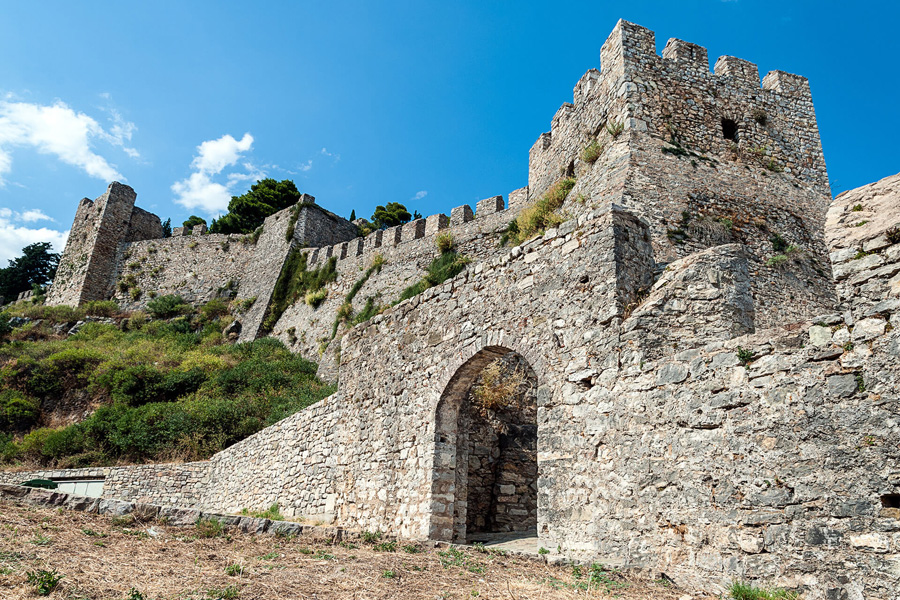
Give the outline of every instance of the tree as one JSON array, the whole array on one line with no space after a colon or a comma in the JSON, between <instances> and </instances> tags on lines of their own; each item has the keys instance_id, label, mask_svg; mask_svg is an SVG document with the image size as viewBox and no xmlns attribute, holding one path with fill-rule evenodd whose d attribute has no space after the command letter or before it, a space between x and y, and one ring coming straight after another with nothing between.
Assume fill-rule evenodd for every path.
<instances>
[{"instance_id":1,"label":"tree","mask_svg":"<svg viewBox=\"0 0 900 600\"><path fill-rule=\"evenodd\" d=\"M399 225L410 221L412 217L404 205L396 202L390 202L385 206L378 205L371 218L376 227L382 229Z\"/></svg>"},{"instance_id":2,"label":"tree","mask_svg":"<svg viewBox=\"0 0 900 600\"><path fill-rule=\"evenodd\" d=\"M250 191L240 196L233 196L228 206L229 212L213 222L210 228L210 233L250 233L262 225L265 218L281 210L292 206L298 202L301 196L293 181L285 180L278 182L270 178L259 181L251 187Z\"/></svg>"},{"instance_id":3,"label":"tree","mask_svg":"<svg viewBox=\"0 0 900 600\"><path fill-rule=\"evenodd\" d=\"M29 290L35 285L41 286L50 282L55 275L60 258L59 254L51 252L52 245L48 242L39 242L25 247L22 251L22 256L9 261L9 266L0 270L0 294L6 301L15 300L19 293Z\"/></svg>"},{"instance_id":4,"label":"tree","mask_svg":"<svg viewBox=\"0 0 900 600\"><path fill-rule=\"evenodd\" d=\"M356 220L355 208L351 212L349 220L351 221L351 222Z\"/></svg>"},{"instance_id":5,"label":"tree","mask_svg":"<svg viewBox=\"0 0 900 600\"><path fill-rule=\"evenodd\" d=\"M198 225L205 225L207 224L206 220L200 217L195 215L191 215L188 219L183 222L183 227L191 229Z\"/></svg>"},{"instance_id":6,"label":"tree","mask_svg":"<svg viewBox=\"0 0 900 600\"><path fill-rule=\"evenodd\" d=\"M169 218L164 222L162 223L163 237L167 238L172 236L171 218Z\"/></svg>"}]
</instances>

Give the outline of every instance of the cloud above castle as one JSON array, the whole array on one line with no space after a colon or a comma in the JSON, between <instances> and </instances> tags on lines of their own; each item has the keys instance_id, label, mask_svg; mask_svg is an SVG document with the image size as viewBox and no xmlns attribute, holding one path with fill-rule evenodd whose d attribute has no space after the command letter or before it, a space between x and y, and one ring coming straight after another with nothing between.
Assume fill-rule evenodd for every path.
<instances>
[{"instance_id":1,"label":"cloud above castle","mask_svg":"<svg viewBox=\"0 0 900 600\"><path fill-rule=\"evenodd\" d=\"M265 173L246 160L241 165L244 170L230 170L251 151L254 140L253 136L247 131L239 141L227 133L218 139L204 141L197 148L197 153L191 164L193 171L188 177L172 184L171 189L176 196L174 202L191 210L198 210L208 215L220 214L226 210L233 191L239 183L254 182L265 177Z\"/></svg>"},{"instance_id":2,"label":"cloud above castle","mask_svg":"<svg viewBox=\"0 0 900 600\"><path fill-rule=\"evenodd\" d=\"M9 95L5 100L0 100L0 188L8 183L5 178L12 170L14 149L29 148L43 154L55 156L60 161L78 168L88 175L106 181L125 179L116 166L99 153L97 148L100 143L123 150L130 158L139 158L139 152L129 145L136 125L127 121L113 108L104 109L108 114L109 126L105 127L96 119L82 112L78 112L59 100L50 105L44 105L13 100Z\"/></svg>"}]
</instances>

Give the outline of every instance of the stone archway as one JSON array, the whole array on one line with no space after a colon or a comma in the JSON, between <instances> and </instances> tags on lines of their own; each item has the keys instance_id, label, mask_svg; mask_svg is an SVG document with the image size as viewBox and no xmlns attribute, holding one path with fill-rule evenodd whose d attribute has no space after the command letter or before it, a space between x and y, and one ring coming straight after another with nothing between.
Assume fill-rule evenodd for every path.
<instances>
[{"instance_id":1,"label":"stone archway","mask_svg":"<svg viewBox=\"0 0 900 600\"><path fill-rule=\"evenodd\" d=\"M464 543L488 539L492 534L537 532L537 412L536 401L537 377L531 365L521 354L501 346L489 346L478 352L456 370L441 396L436 412L434 475L432 486L432 518L430 532L431 538Z\"/></svg>"}]
</instances>

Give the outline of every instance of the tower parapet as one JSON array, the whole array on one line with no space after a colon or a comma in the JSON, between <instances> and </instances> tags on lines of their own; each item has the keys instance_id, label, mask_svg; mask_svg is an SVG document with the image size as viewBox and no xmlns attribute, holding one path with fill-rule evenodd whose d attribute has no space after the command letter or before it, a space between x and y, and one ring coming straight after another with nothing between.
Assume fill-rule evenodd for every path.
<instances>
[{"instance_id":1,"label":"tower parapet","mask_svg":"<svg viewBox=\"0 0 900 600\"><path fill-rule=\"evenodd\" d=\"M121 243L163 237L161 222L157 216L135 207L136 194L132 187L113 181L104 194L93 201L85 197L79 204L75 219L52 286L46 300L49 305L67 305L76 306L87 301L107 299L111 294L116 271L117 251Z\"/></svg>"}]
</instances>

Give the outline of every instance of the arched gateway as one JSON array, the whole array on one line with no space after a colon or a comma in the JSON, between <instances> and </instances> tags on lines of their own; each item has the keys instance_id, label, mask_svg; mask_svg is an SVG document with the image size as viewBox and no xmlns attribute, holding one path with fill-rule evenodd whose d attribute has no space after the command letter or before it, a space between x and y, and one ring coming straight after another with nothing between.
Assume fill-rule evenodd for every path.
<instances>
[{"instance_id":1,"label":"arched gateway","mask_svg":"<svg viewBox=\"0 0 900 600\"><path fill-rule=\"evenodd\" d=\"M528 360L520 354L504 346L487 346L456 369L441 395L435 414L435 446L430 538L465 543L490 540L497 535L511 532L536 533L538 517L537 495L537 377Z\"/></svg>"}]
</instances>

